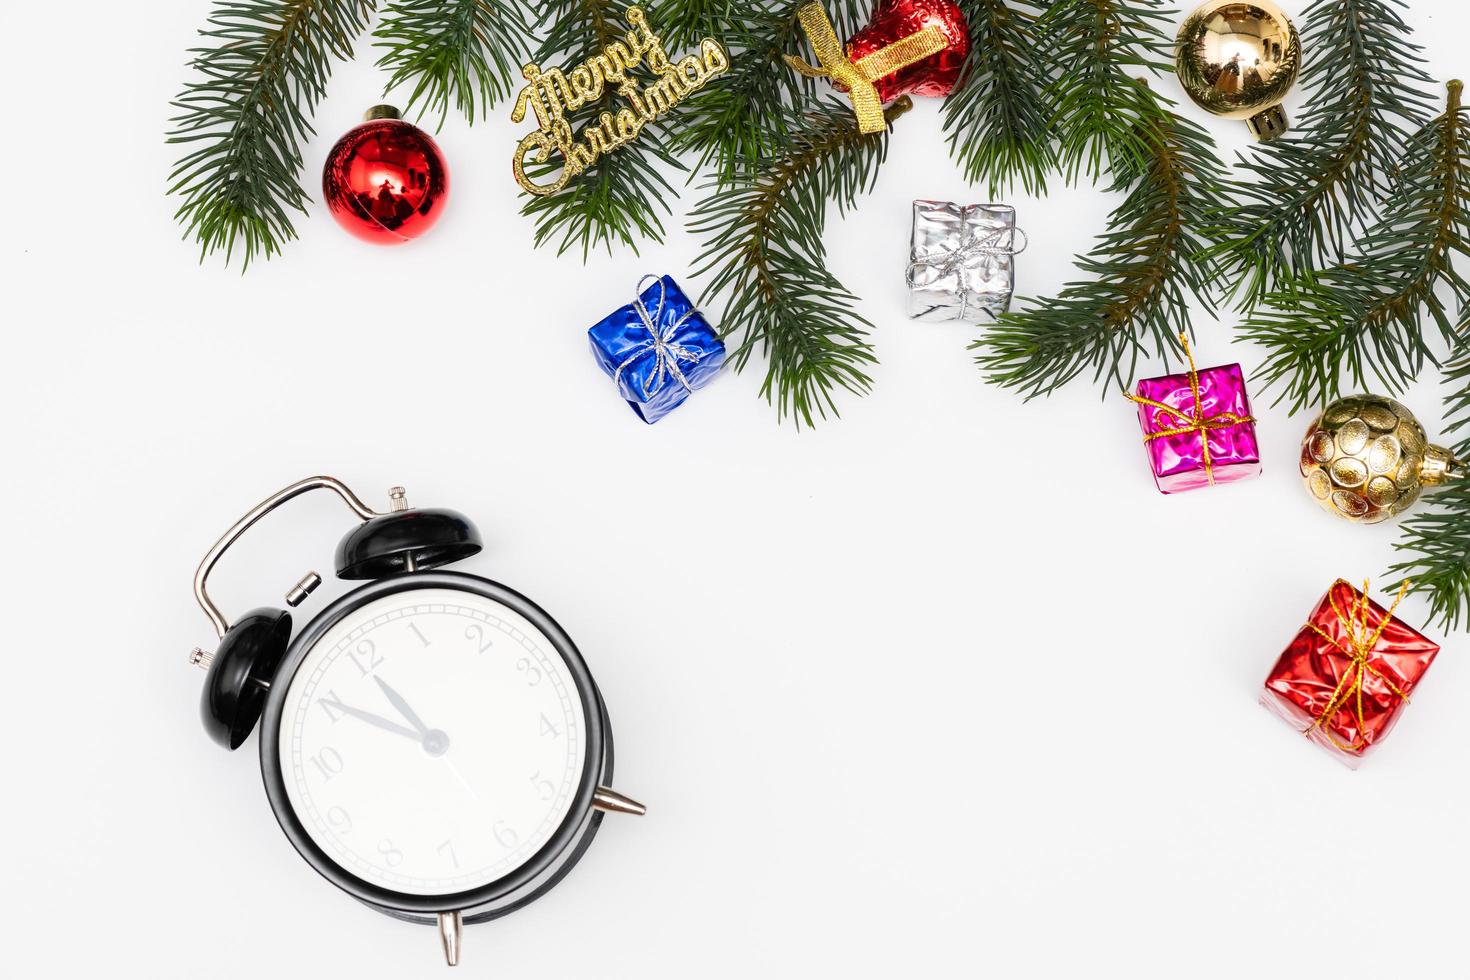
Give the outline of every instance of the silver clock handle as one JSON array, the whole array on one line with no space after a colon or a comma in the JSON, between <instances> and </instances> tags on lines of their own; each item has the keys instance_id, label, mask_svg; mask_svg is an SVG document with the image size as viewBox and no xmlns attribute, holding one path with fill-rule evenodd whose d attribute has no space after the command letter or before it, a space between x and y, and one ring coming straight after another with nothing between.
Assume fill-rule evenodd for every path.
<instances>
[{"instance_id":1,"label":"silver clock handle","mask_svg":"<svg viewBox=\"0 0 1470 980\"><path fill-rule=\"evenodd\" d=\"M316 489L327 489L337 494L362 523L385 514L372 509L341 481L329 476L314 476L296 482L269 496L240 519L221 537L203 558L194 576L194 593L199 604L219 635L223 637L229 627L229 623L209 596L207 590L207 579L222 555L251 527L267 514L293 498ZM302 580L287 599L299 596L291 605L297 604L321 579L313 573ZM406 509L402 488L394 487L391 493L394 510Z\"/></svg>"}]
</instances>

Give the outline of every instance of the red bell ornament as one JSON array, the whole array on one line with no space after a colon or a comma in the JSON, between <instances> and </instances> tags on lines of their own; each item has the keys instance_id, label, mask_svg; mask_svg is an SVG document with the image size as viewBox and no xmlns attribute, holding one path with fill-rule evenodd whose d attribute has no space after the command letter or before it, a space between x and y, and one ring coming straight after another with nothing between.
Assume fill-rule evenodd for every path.
<instances>
[{"instance_id":1,"label":"red bell ornament","mask_svg":"<svg viewBox=\"0 0 1470 980\"><path fill-rule=\"evenodd\" d=\"M365 114L366 121L346 133L330 150L323 171L323 194L332 215L343 228L364 241L385 245L401 244L422 235L440 218L449 194L449 172L441 150L428 133L401 119L393 106L376 106Z\"/></svg>"},{"instance_id":2,"label":"red bell ornament","mask_svg":"<svg viewBox=\"0 0 1470 980\"><path fill-rule=\"evenodd\" d=\"M881 101L886 104L902 95L947 97L956 86L971 45L968 23L959 5L951 0L880 0L868 25L853 35L846 45L848 56L855 63L927 28L935 28L944 36L945 46L939 51L915 63L873 80Z\"/></svg>"}]
</instances>

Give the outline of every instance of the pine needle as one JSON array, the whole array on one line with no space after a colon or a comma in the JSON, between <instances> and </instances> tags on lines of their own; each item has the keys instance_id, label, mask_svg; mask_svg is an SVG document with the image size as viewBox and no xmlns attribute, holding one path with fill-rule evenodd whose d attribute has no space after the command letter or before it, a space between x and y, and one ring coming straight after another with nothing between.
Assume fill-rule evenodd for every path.
<instances>
[{"instance_id":1,"label":"pine needle","mask_svg":"<svg viewBox=\"0 0 1470 980\"><path fill-rule=\"evenodd\" d=\"M1307 96L1293 131L1257 147L1250 158L1239 158L1244 175L1232 185L1240 205L1228 213L1216 254L1223 258L1227 298L1238 294L1246 307L1258 306L1268 294L1341 259L1346 241L1371 220L1410 132L1424 125L1434 108L1420 89L1431 81L1421 67L1420 48L1409 41L1410 30L1400 16L1402 0L1318 0L1304 12L1302 42L1306 57L1300 83Z\"/></svg>"},{"instance_id":2,"label":"pine needle","mask_svg":"<svg viewBox=\"0 0 1470 980\"><path fill-rule=\"evenodd\" d=\"M788 124L792 118L792 107L809 101L815 91L814 84L783 64L782 54L796 51L802 32L791 4L790 8L776 13L750 6L721 17L716 24L706 24L730 49L731 65L728 74L690 97L680 108L678 122L670 128L673 151L698 153L695 172L711 165L715 174L724 182L783 152L792 143Z\"/></svg>"},{"instance_id":3,"label":"pine needle","mask_svg":"<svg viewBox=\"0 0 1470 980\"><path fill-rule=\"evenodd\" d=\"M1461 83L1450 83L1445 112L1408 140L1395 184L1378 220L1360 238L1351 261L1266 296L1264 303L1242 326L1240 336L1266 347L1269 353L1257 374L1294 412L1327 402L1341 394L1344 375L1357 387L1399 393L1418 376L1426 363L1438 364L1427 330L1426 315L1445 345L1456 347L1460 334L1451 307L1470 304L1470 285L1452 266L1454 255L1470 257L1470 132L1461 103Z\"/></svg>"},{"instance_id":4,"label":"pine needle","mask_svg":"<svg viewBox=\"0 0 1470 980\"><path fill-rule=\"evenodd\" d=\"M393 72L385 88L390 91L406 83L413 84L403 112L405 116L422 103L423 111L438 116L441 128L452 105L471 125L512 92L530 48L533 13L531 0L392 0L384 11L382 20L374 35L376 47L384 51L377 64Z\"/></svg>"},{"instance_id":5,"label":"pine needle","mask_svg":"<svg viewBox=\"0 0 1470 980\"><path fill-rule=\"evenodd\" d=\"M1121 181L1146 171L1156 148L1149 135L1166 112L1160 100L1132 80L1139 71L1164 72L1172 69L1172 41L1164 32L1172 28L1174 14L1164 0L1056 0L1039 19L1042 63L1051 64L1054 77L1045 95L1052 108L1051 125L1058 136L1058 162L1069 183L1084 175L1098 181L1106 173Z\"/></svg>"},{"instance_id":6,"label":"pine needle","mask_svg":"<svg viewBox=\"0 0 1470 980\"><path fill-rule=\"evenodd\" d=\"M1013 183L1019 182L1028 194L1044 194L1046 178L1056 167L1049 105L1044 93L1049 83L1037 22L1037 5L1025 0L959 0L970 28L971 48L955 91L945 100L944 123L951 154L959 162L968 181L985 183L992 198L1001 197Z\"/></svg>"},{"instance_id":7,"label":"pine needle","mask_svg":"<svg viewBox=\"0 0 1470 980\"><path fill-rule=\"evenodd\" d=\"M1131 188L1091 252L1078 258L1077 267L1088 278L1066 285L1057 297L1030 301L1028 308L1003 315L972 347L980 352L975 359L991 383L1016 389L1029 397L1049 394L1087 371L1108 390L1131 385L1139 359L1153 353L1165 358L1179 347L1178 336L1190 294L1207 307L1212 283L1210 267L1199 257L1203 244L1198 231L1223 200L1219 165L1206 132L1161 108L1162 116L1140 124L1137 137L1149 151L1142 172L1117 176L1113 191ZM1154 98L1140 82L1127 83Z\"/></svg>"},{"instance_id":8,"label":"pine needle","mask_svg":"<svg viewBox=\"0 0 1470 980\"><path fill-rule=\"evenodd\" d=\"M713 36L726 43L720 32L723 24L738 16L752 5L731 0L666 0L655 7L652 28L660 34L672 57L674 52L697 46L704 36Z\"/></svg>"},{"instance_id":9,"label":"pine needle","mask_svg":"<svg viewBox=\"0 0 1470 980\"><path fill-rule=\"evenodd\" d=\"M1436 491L1420 505L1433 508L1406 519L1401 526L1402 540L1393 546L1410 557L1391 566L1387 574L1411 581L1411 591L1428 596L1432 618L1448 630L1458 629L1463 618L1470 625L1470 549L1470 483L1461 482ZM1470 338L1466 338L1466 324L1462 316L1459 344L1454 358L1445 367L1445 383L1450 393L1447 398L1447 432L1462 431L1470 422ZM1462 439L1453 451L1462 459L1470 459L1470 438Z\"/></svg>"},{"instance_id":10,"label":"pine needle","mask_svg":"<svg viewBox=\"0 0 1470 980\"><path fill-rule=\"evenodd\" d=\"M324 92L335 60L351 58L352 45L374 8L373 0L217 0L201 36L210 40L209 46L191 49L191 66L201 78L188 82L172 104L178 110L167 142L189 145L188 151L170 172L168 193L184 198L175 215L201 248L201 259L223 249L227 265L239 247L245 269L257 255L268 258L279 252L283 242L297 237L289 212L305 213L308 198L300 183L302 141L314 133L309 121Z\"/></svg>"},{"instance_id":11,"label":"pine needle","mask_svg":"<svg viewBox=\"0 0 1470 980\"><path fill-rule=\"evenodd\" d=\"M705 292L710 300L726 299L722 330L732 340L731 363L742 371L758 350L769 362L761 394L776 407L779 418L794 417L798 426L814 426L816 419L839 415L835 395L840 391L864 395L872 383L865 369L876 361L868 339L871 323L853 311L858 299L830 272L822 239L828 203L835 201L843 213L855 206L857 197L871 189L886 151L886 133L861 134L849 106L835 100L819 102L804 121L792 120L793 143L789 151L726 183L716 176L704 185L710 194L691 212L690 230L706 240L696 275L713 274ZM884 110L890 123L913 106L904 96Z\"/></svg>"}]
</instances>

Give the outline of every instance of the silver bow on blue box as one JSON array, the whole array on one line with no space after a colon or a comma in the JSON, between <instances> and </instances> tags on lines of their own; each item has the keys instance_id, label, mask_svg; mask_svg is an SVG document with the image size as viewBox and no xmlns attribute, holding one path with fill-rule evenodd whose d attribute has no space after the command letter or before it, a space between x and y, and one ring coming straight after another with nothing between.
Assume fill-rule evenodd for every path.
<instances>
[{"instance_id":1,"label":"silver bow on blue box","mask_svg":"<svg viewBox=\"0 0 1470 980\"><path fill-rule=\"evenodd\" d=\"M635 302L622 307L588 330L592 350L600 366L617 384L620 394L645 422L654 423L677 407L695 390L709 383L721 371L727 353L719 336L671 277L648 276L639 281Z\"/></svg>"},{"instance_id":2,"label":"silver bow on blue box","mask_svg":"<svg viewBox=\"0 0 1470 980\"><path fill-rule=\"evenodd\" d=\"M912 318L933 321L961 320L973 323L981 322L982 314L995 318L1009 309L1015 283L1014 256L1025 250L1025 234L1015 227L1016 209L1006 205L958 205L951 202L918 200L913 202L912 244L906 279L910 292L909 313Z\"/></svg>"}]
</instances>

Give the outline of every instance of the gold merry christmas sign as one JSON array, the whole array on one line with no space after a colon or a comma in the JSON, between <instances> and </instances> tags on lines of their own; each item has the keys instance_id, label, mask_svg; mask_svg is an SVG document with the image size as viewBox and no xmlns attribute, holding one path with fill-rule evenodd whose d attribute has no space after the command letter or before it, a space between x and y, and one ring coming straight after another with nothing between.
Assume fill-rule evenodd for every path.
<instances>
[{"instance_id":1,"label":"gold merry christmas sign","mask_svg":"<svg viewBox=\"0 0 1470 980\"><path fill-rule=\"evenodd\" d=\"M554 68L544 71L535 62L525 65L522 72L528 83L520 92L511 116L514 123L523 121L528 104L535 113L540 128L518 142L512 166L519 186L539 197L556 193L606 154L636 139L645 125L672 111L685 98L728 70L730 58L722 45L710 37L703 40L699 52L672 63L664 49L661 38L650 29L645 12L635 5L627 10L626 21L631 27L622 40L610 42L603 50L567 72ZM574 134L566 115L601 99L612 89L630 104L615 111L605 110L579 134ZM526 171L526 158L541 166L559 156L563 164L554 182L536 183ZM644 63L655 79L644 88L631 72Z\"/></svg>"}]
</instances>

